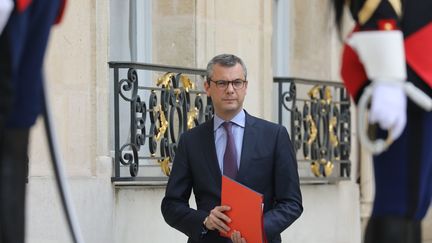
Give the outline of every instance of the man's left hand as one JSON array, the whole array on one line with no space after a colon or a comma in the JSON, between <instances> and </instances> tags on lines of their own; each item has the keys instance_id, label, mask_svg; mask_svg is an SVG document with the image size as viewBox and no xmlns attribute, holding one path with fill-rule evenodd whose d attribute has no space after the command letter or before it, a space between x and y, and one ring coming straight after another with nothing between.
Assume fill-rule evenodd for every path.
<instances>
[{"instance_id":1,"label":"man's left hand","mask_svg":"<svg viewBox=\"0 0 432 243\"><path fill-rule=\"evenodd\" d=\"M246 238L242 238L240 232L238 231L234 231L232 235L231 234L231 239L233 243L247 243L245 239Z\"/></svg>"}]
</instances>

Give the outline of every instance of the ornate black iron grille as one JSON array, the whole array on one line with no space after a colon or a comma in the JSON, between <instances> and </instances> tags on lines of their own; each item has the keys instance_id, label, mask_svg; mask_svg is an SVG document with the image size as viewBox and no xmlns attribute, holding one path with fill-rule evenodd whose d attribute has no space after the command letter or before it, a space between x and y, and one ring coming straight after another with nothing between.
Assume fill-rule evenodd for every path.
<instances>
[{"instance_id":1,"label":"ornate black iron grille","mask_svg":"<svg viewBox=\"0 0 432 243\"><path fill-rule=\"evenodd\" d=\"M205 91L197 85L202 85L205 74L205 70L169 66L123 62L110 62L109 67L113 69L114 89L114 155L115 171L111 181L166 181L170 171L178 140L181 133L211 118L213 111L210 99L205 96Z\"/></svg>"},{"instance_id":2,"label":"ornate black iron grille","mask_svg":"<svg viewBox=\"0 0 432 243\"><path fill-rule=\"evenodd\" d=\"M351 145L351 128L350 99L342 83L299 79L295 78L275 77L273 82L278 83L278 95L279 99L278 112L279 124L282 124L289 128L291 139L296 152L299 166L299 174L303 182L333 182L341 180L349 179L351 167L350 155Z\"/></svg>"}]
</instances>

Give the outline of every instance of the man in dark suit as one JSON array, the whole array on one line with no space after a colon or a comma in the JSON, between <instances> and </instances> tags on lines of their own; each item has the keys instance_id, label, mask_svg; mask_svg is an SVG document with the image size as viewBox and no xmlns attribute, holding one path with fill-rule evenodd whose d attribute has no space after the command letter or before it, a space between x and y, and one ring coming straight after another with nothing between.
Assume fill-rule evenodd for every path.
<instances>
[{"instance_id":1,"label":"man in dark suit","mask_svg":"<svg viewBox=\"0 0 432 243\"><path fill-rule=\"evenodd\" d=\"M212 99L215 115L212 119L197 127L182 134L175 157L172 170L161 207L164 218L169 225L186 234L189 238L188 242L229 242L229 239L219 236L219 232L226 232L230 229L226 224L231 221L224 212L230 210L229 205L220 205L221 199L221 174L227 175L242 184L264 195L264 229L268 242L281 242L280 233L293 223L303 211L296 158L287 131L284 127L252 116L243 110L243 103L247 89L247 70L242 60L234 55L223 54L215 57L210 61L207 67L207 81L204 85L207 95ZM247 241L241 237L241 232L236 231L231 238L234 243ZM192 189L194 193L197 209L190 208L189 201Z\"/></svg>"}]
</instances>

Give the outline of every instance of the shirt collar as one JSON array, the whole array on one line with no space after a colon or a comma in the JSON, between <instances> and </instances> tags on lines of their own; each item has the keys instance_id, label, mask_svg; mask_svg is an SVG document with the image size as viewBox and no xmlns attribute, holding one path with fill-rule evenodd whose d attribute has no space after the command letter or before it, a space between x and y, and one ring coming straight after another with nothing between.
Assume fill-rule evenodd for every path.
<instances>
[{"instance_id":1,"label":"shirt collar","mask_svg":"<svg viewBox=\"0 0 432 243\"><path fill-rule=\"evenodd\" d=\"M242 109L239 113L232 118L231 121L232 122L238 126L242 127L243 129L245 126L245 120L246 116L245 115L245 111ZM214 117L214 131L216 131L222 124L222 123L226 121L219 117L215 114Z\"/></svg>"}]
</instances>

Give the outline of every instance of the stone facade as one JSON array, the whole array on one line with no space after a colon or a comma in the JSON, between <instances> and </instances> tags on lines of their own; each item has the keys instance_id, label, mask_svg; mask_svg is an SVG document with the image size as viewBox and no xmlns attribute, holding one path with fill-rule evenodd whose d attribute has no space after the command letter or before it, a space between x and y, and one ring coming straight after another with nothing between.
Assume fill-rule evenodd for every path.
<instances>
[{"instance_id":1,"label":"stone facade","mask_svg":"<svg viewBox=\"0 0 432 243\"><path fill-rule=\"evenodd\" d=\"M46 61L46 77L54 120L76 211L86 242L126 243L131 242L185 242L187 237L165 224L160 213L160 202L164 193L164 186L131 184L123 186L111 184L113 145L112 75L106 62L130 60L127 17L123 18L118 13L128 13L129 1L83 0L69 1L62 24L54 28ZM233 53L243 58L248 67L249 84L245 107L250 113L277 122L274 106L277 92L272 81L276 64L274 56L277 51L274 47L276 2L281 0L225 0L211 1L189 0L153 0L151 5L151 59L153 63L199 68L204 68L209 59L218 53ZM359 156L353 144L352 159L354 163L351 180L329 185L302 185L305 210L301 218L283 233L283 241L288 242L324 242L361 243L361 216L368 217L361 208L360 188L356 181L358 175L356 166ZM327 80L338 80L340 42L332 25L329 1L303 0L285 0L286 12L290 17L286 30L289 38L285 48L289 51L287 68L290 76ZM54 183L41 120L40 119L31 134L30 169L30 178L28 190L28 207L27 242L34 243L66 242L70 241ZM425 234L426 239L432 239L431 235Z\"/></svg>"}]
</instances>

